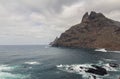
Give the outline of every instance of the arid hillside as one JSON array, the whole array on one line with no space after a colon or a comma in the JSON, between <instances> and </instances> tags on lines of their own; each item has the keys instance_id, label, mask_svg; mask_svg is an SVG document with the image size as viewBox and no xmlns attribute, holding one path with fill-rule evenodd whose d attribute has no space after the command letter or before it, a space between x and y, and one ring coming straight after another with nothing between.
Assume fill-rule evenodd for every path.
<instances>
[{"instance_id":1,"label":"arid hillside","mask_svg":"<svg viewBox=\"0 0 120 79\"><path fill-rule=\"evenodd\" d=\"M89 15L88 12L84 14L83 18L82 19L81 23L73 26L69 29L67 30L63 33L62 33L60 37L54 40L56 41L52 42L52 46L54 46L59 47L57 46L64 47L68 47L85 48L106 48L108 50L120 50L120 22L115 21L110 19L106 17L101 13L97 13L92 11Z\"/></svg>"}]
</instances>

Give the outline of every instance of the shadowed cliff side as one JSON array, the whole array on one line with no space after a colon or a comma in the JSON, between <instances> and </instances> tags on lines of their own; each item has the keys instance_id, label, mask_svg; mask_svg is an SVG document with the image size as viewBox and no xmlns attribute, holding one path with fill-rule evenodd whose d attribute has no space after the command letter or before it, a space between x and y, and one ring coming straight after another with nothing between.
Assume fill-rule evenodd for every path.
<instances>
[{"instance_id":1,"label":"shadowed cliff side","mask_svg":"<svg viewBox=\"0 0 120 79\"><path fill-rule=\"evenodd\" d=\"M68 47L85 48L105 48L109 50L120 50L120 22L115 21L110 19L106 17L101 13L97 13L92 11L89 15L88 12L84 14L83 18L82 19L81 23L73 26L69 29L67 30L63 33L62 33L60 37L54 40L56 41L52 42L52 46L59 47L57 46L64 47Z\"/></svg>"}]
</instances>

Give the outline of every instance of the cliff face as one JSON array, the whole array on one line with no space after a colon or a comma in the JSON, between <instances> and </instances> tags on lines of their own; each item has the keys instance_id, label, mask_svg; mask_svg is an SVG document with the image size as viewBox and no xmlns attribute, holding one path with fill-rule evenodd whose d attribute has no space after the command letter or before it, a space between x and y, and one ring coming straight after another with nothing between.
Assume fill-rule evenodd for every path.
<instances>
[{"instance_id":1,"label":"cliff face","mask_svg":"<svg viewBox=\"0 0 120 79\"><path fill-rule=\"evenodd\" d=\"M69 29L65 31L65 32L61 34L60 38L59 38L56 40L55 41L52 45L53 46L71 47L84 48L105 48L109 50L120 50L120 22L114 21L105 17L102 13L97 13L92 11L90 14L86 13L84 15L82 19L81 23L73 26Z\"/></svg>"}]
</instances>

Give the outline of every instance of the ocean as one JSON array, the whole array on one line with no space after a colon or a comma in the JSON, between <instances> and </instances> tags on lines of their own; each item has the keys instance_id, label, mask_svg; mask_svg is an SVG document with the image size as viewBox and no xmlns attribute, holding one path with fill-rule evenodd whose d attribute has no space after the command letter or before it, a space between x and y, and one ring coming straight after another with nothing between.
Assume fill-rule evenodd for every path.
<instances>
[{"instance_id":1,"label":"ocean","mask_svg":"<svg viewBox=\"0 0 120 79\"><path fill-rule=\"evenodd\" d=\"M118 51L117 53L109 52L96 51L93 49L86 49L80 48L82 49L68 48L52 47L45 45L1 45L0 48L0 79L118 79L120 76L120 69L119 67L115 68L109 66L109 63L115 63L120 64L120 54ZM89 66L94 64L95 65L101 66L107 70L108 74L103 76L98 75L89 73L86 73L84 70L80 70L80 66L85 67L91 67ZM93 75L97 76L95 77L97 78L93 78Z\"/></svg>"}]
</instances>

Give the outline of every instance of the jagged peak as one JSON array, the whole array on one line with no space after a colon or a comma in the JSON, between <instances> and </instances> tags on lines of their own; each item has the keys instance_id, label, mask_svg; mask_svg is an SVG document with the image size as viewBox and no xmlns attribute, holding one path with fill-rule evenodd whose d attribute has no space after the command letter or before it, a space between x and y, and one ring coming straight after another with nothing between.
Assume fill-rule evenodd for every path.
<instances>
[{"instance_id":1,"label":"jagged peak","mask_svg":"<svg viewBox=\"0 0 120 79\"><path fill-rule=\"evenodd\" d=\"M88 12L86 12L83 16L83 18L85 18L89 16Z\"/></svg>"},{"instance_id":2,"label":"jagged peak","mask_svg":"<svg viewBox=\"0 0 120 79\"><path fill-rule=\"evenodd\" d=\"M87 12L83 15L82 22L85 22L90 20L94 20L95 18L99 19L97 18L105 18L105 16L101 13L96 13L95 11L91 11L90 14Z\"/></svg>"},{"instance_id":3,"label":"jagged peak","mask_svg":"<svg viewBox=\"0 0 120 79\"><path fill-rule=\"evenodd\" d=\"M102 13L98 13L94 11L91 11L89 15L90 16L94 16L92 15L97 16L105 17Z\"/></svg>"},{"instance_id":4,"label":"jagged peak","mask_svg":"<svg viewBox=\"0 0 120 79\"><path fill-rule=\"evenodd\" d=\"M93 11L92 10L89 16L89 19L94 19L96 17L97 13Z\"/></svg>"},{"instance_id":5,"label":"jagged peak","mask_svg":"<svg viewBox=\"0 0 120 79\"><path fill-rule=\"evenodd\" d=\"M96 13L95 11L91 11L90 16L89 14L89 19L93 19L101 17L104 18L106 17L101 13Z\"/></svg>"},{"instance_id":6,"label":"jagged peak","mask_svg":"<svg viewBox=\"0 0 120 79\"><path fill-rule=\"evenodd\" d=\"M89 15L87 11L83 16L82 21L82 22L86 21L87 18L88 20Z\"/></svg>"}]
</instances>

